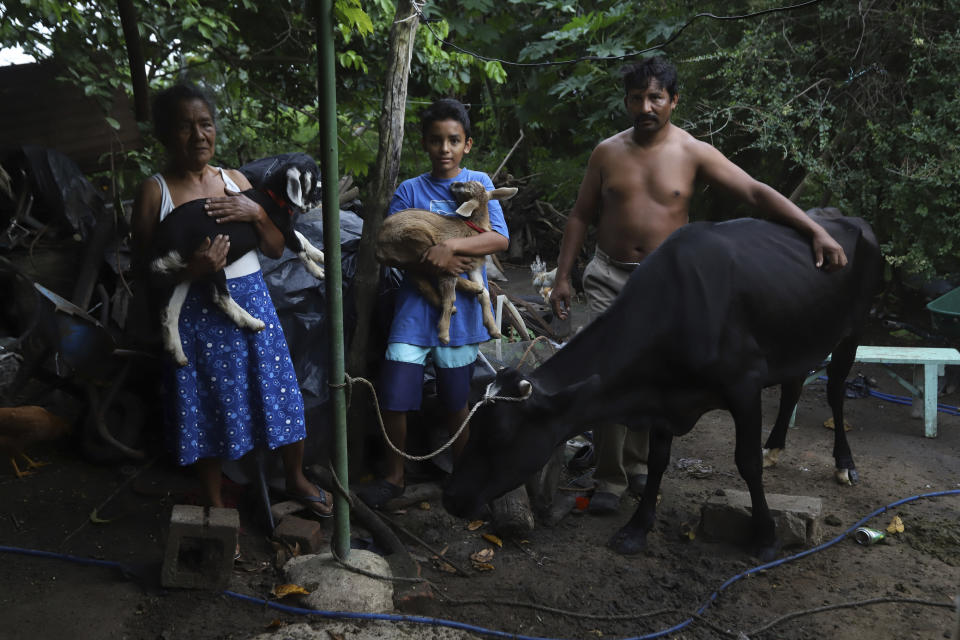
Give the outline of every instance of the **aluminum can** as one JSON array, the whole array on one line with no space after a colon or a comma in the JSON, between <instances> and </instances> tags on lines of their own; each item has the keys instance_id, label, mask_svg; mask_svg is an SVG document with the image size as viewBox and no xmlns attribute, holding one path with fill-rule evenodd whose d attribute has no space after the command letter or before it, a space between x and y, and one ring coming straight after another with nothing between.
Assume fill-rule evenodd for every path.
<instances>
[{"instance_id":1,"label":"aluminum can","mask_svg":"<svg viewBox=\"0 0 960 640\"><path fill-rule=\"evenodd\" d=\"M866 527L859 527L854 532L854 538L859 544L866 545L871 545L877 543L885 538L885 533L879 530Z\"/></svg>"}]
</instances>

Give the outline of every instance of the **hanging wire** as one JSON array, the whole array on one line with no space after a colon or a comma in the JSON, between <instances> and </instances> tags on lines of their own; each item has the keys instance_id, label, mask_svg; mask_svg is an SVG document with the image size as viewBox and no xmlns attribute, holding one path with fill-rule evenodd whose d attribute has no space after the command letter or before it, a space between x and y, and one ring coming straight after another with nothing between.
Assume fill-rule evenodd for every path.
<instances>
[{"instance_id":1,"label":"hanging wire","mask_svg":"<svg viewBox=\"0 0 960 640\"><path fill-rule=\"evenodd\" d=\"M521 67L537 67L556 66L574 64L584 61L610 61L628 59L655 50L664 48L679 37L686 28L699 18L706 18L723 21L741 20L778 12L784 12L800 9L821 3L824 0L811 0L793 5L768 9L740 15L726 16L719 16L708 12L698 13L684 23L668 38L663 42L647 48L618 56L582 56L569 60L526 63L485 56L463 48L440 37L430 24L440 20L425 17L421 9L425 3L411 0L412 5L421 22L439 42L459 52L486 62L496 62L502 65Z\"/></svg>"}]
</instances>

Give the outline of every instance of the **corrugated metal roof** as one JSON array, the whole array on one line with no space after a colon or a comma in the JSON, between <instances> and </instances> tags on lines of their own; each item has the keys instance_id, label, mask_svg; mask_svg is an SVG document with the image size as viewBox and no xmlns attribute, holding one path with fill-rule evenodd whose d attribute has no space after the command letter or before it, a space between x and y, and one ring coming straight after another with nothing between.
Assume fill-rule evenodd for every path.
<instances>
[{"instance_id":1,"label":"corrugated metal roof","mask_svg":"<svg viewBox=\"0 0 960 640\"><path fill-rule=\"evenodd\" d=\"M115 96L110 116L120 123L120 130L115 130L106 122L103 110L97 100L86 96L82 90L67 82L55 79L60 73L55 62L47 62L0 67L0 146L14 146L24 144L35 144L56 149L68 156L87 174L110 169L109 158L100 156L112 152L119 153L142 147L142 142L131 105L122 89Z\"/></svg>"}]
</instances>

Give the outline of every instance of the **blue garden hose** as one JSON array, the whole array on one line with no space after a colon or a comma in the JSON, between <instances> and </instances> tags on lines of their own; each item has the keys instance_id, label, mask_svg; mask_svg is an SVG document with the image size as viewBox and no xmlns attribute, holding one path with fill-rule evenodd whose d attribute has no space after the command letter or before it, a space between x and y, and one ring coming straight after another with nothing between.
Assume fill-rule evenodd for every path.
<instances>
[{"instance_id":1,"label":"blue garden hose","mask_svg":"<svg viewBox=\"0 0 960 640\"><path fill-rule=\"evenodd\" d=\"M826 549L844 539L856 529L878 515L898 506L926 498L960 495L960 489L925 493L901 499L879 508L861 519L830 541L790 556L754 567L732 577L720 585L691 616L675 625L660 631L640 636L629 637L623 640L649 640L664 637L687 627L695 622L695 617L703 614L722 592L738 581L750 575L782 565ZM424 624L453 628L490 636L523 640L564 640L537 636L527 636L489 629L456 621L422 616L318 610L291 606L226 590L223 594L236 599L288 613L338 619L375 620ZM119 562L93 559L45 551L0 545L0 552L64 560L80 564L120 569L125 575L133 572Z\"/></svg>"}]
</instances>

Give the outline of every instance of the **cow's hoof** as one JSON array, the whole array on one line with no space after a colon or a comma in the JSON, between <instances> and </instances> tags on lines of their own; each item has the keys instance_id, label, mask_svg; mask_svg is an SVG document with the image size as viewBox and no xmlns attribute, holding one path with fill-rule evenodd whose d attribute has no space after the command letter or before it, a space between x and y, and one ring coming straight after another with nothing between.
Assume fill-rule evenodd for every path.
<instances>
[{"instance_id":1,"label":"cow's hoof","mask_svg":"<svg viewBox=\"0 0 960 640\"><path fill-rule=\"evenodd\" d=\"M775 560L781 548L781 544L779 540L775 540L772 544L757 545L753 551L753 555L759 559L761 563L767 563Z\"/></svg>"},{"instance_id":2,"label":"cow's hoof","mask_svg":"<svg viewBox=\"0 0 960 640\"><path fill-rule=\"evenodd\" d=\"M647 545L646 536L646 532L642 531L630 530L626 528L622 528L610 538L607 544L609 548L623 555L634 555L639 553L646 549Z\"/></svg>"},{"instance_id":3,"label":"cow's hoof","mask_svg":"<svg viewBox=\"0 0 960 640\"><path fill-rule=\"evenodd\" d=\"M856 469L836 469L835 476L836 480L839 484L847 486L853 486L859 484L859 476Z\"/></svg>"},{"instance_id":4,"label":"cow's hoof","mask_svg":"<svg viewBox=\"0 0 960 640\"><path fill-rule=\"evenodd\" d=\"M775 448L773 449L763 449L763 468L769 468L775 466L777 463L780 455L784 450L780 448Z\"/></svg>"}]
</instances>

